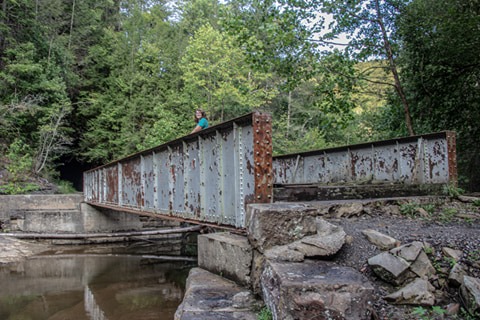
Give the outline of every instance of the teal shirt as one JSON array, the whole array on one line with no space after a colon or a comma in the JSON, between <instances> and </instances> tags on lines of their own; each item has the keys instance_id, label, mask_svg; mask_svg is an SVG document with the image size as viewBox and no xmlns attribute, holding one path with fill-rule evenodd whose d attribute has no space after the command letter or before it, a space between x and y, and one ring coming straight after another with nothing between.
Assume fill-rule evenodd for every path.
<instances>
[{"instance_id":1,"label":"teal shirt","mask_svg":"<svg viewBox=\"0 0 480 320\"><path fill-rule=\"evenodd\" d=\"M203 129L208 128L208 122L206 118L201 118L197 124L198 125Z\"/></svg>"}]
</instances>

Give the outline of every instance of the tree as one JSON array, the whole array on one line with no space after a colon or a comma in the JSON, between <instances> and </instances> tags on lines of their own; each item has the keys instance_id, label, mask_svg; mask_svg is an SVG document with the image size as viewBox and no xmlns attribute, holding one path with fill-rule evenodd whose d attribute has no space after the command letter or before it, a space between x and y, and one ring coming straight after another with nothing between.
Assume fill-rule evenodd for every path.
<instances>
[{"instance_id":1,"label":"tree","mask_svg":"<svg viewBox=\"0 0 480 320\"><path fill-rule=\"evenodd\" d=\"M357 61L364 61L372 58L388 60L388 69L394 80L393 86L403 106L405 124L410 135L414 134L408 99L400 79L397 60L398 56L398 44L395 23L397 18L403 11L407 1L403 0L371 0L351 1L329 0L297 1L284 0L283 3L293 11L300 12L311 27L309 33L315 36L312 40L322 45L333 46L336 38L345 34L349 40L345 48L346 52ZM325 14L333 18L326 33L325 24Z\"/></svg>"},{"instance_id":2,"label":"tree","mask_svg":"<svg viewBox=\"0 0 480 320\"><path fill-rule=\"evenodd\" d=\"M412 106L412 114L417 120L417 130L422 131L454 130L458 132L457 153L463 184L470 189L478 189L480 185L480 163L478 142L480 117L480 57L478 53L480 49L480 38L477 33L480 22L480 7L476 1L435 0L415 0L409 4L399 23L399 33L402 38L402 78L406 86Z\"/></svg>"},{"instance_id":3,"label":"tree","mask_svg":"<svg viewBox=\"0 0 480 320\"><path fill-rule=\"evenodd\" d=\"M268 86L268 75L261 72L252 71L245 61L245 57L240 49L234 46L233 38L216 30L209 25L205 25L199 29L190 43L181 62L181 68L183 72L183 79L185 84L184 91L186 98L186 103L190 105L192 110L197 107L204 109L209 115L210 119L222 121L236 117L266 103L275 93L274 89Z\"/></svg>"},{"instance_id":4,"label":"tree","mask_svg":"<svg viewBox=\"0 0 480 320\"><path fill-rule=\"evenodd\" d=\"M86 129L80 144L82 154L88 161L105 162L166 142L187 132L186 119L190 116L178 100L179 80L178 60L185 41L178 29L170 24L169 19L171 14L164 2L147 3L133 1L124 4L121 19L122 32L111 30L106 32L102 42L93 47L87 59L92 68L96 65L101 69L91 69L93 75L97 75L102 84L101 88L86 93L88 103L84 104L80 111L83 118L87 119Z\"/></svg>"}]
</instances>

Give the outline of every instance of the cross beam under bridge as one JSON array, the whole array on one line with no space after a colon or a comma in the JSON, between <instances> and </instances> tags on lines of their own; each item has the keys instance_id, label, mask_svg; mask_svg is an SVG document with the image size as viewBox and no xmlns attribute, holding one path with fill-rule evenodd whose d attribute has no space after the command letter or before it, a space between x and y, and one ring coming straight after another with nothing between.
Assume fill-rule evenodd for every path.
<instances>
[{"instance_id":1,"label":"cross beam under bridge","mask_svg":"<svg viewBox=\"0 0 480 320\"><path fill-rule=\"evenodd\" d=\"M456 152L455 133L449 131L422 135L272 157L272 134L271 115L259 112L255 112L180 138L88 171L84 173L84 190L85 202L97 206L140 214L228 228L245 229L247 204L272 202L274 185L293 185L363 184L367 180L376 184L411 186L443 186L457 183Z\"/></svg>"}]
</instances>

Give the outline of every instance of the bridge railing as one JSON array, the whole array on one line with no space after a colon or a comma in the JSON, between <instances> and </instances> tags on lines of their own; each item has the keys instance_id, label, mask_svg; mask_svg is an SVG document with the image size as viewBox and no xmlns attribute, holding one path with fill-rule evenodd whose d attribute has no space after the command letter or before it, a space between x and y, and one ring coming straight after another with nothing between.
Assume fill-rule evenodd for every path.
<instances>
[{"instance_id":1,"label":"bridge railing","mask_svg":"<svg viewBox=\"0 0 480 320\"><path fill-rule=\"evenodd\" d=\"M249 114L186 136L88 171L84 173L84 193L86 202L95 205L120 210L149 215L162 216L187 221L244 228L246 205L250 203L264 203L271 202L273 193L271 121L270 115L258 112L254 112Z\"/></svg>"},{"instance_id":2,"label":"bridge railing","mask_svg":"<svg viewBox=\"0 0 480 320\"><path fill-rule=\"evenodd\" d=\"M448 131L394 139L307 152L295 154L278 156L273 158L273 170L276 184L333 184L370 182L375 183L400 183L410 185L457 184L456 143L455 133Z\"/></svg>"}]
</instances>

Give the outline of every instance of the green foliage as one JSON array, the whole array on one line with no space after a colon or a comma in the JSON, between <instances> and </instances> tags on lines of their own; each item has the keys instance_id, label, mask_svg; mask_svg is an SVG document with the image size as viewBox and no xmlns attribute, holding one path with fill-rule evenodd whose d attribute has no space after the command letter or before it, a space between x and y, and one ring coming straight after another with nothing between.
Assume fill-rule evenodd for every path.
<instances>
[{"instance_id":1,"label":"green foliage","mask_svg":"<svg viewBox=\"0 0 480 320\"><path fill-rule=\"evenodd\" d=\"M480 48L480 39L477 35L480 21L480 8L477 3L451 0L418 0L410 2L398 21L399 33L402 38L402 78L409 94L412 114L419 132L450 130L457 131L457 158L460 186L471 189L473 185L480 186L480 165L478 137L480 133L478 124L480 120L480 92L477 85L477 80L480 74L480 57L476 53Z\"/></svg>"},{"instance_id":2,"label":"green foliage","mask_svg":"<svg viewBox=\"0 0 480 320\"><path fill-rule=\"evenodd\" d=\"M9 182L5 184L0 186L0 194L14 195L21 194L27 194L40 189L38 185L34 183L24 182Z\"/></svg>"},{"instance_id":3,"label":"green foliage","mask_svg":"<svg viewBox=\"0 0 480 320\"><path fill-rule=\"evenodd\" d=\"M467 260L468 260L474 263L480 262L480 249L478 250L474 250L468 253L468 255Z\"/></svg>"},{"instance_id":4,"label":"green foliage","mask_svg":"<svg viewBox=\"0 0 480 320\"><path fill-rule=\"evenodd\" d=\"M424 246L423 248L424 252L428 255L432 255L434 252L434 250L432 246Z\"/></svg>"},{"instance_id":5,"label":"green foliage","mask_svg":"<svg viewBox=\"0 0 480 320\"><path fill-rule=\"evenodd\" d=\"M444 223L451 222L457 213L457 209L453 208L443 208L438 217L439 221Z\"/></svg>"},{"instance_id":6,"label":"green foliage","mask_svg":"<svg viewBox=\"0 0 480 320\"><path fill-rule=\"evenodd\" d=\"M248 68L242 51L233 45L233 38L216 30L208 24L199 29L191 40L182 59L180 67L183 72L183 79L185 84L184 91L186 103L192 111L196 108L200 108L206 111L209 118L213 122L217 121L221 122L241 115L259 107L274 96L276 90L264 84L269 81L266 73L254 72Z\"/></svg>"},{"instance_id":7,"label":"green foliage","mask_svg":"<svg viewBox=\"0 0 480 320\"><path fill-rule=\"evenodd\" d=\"M6 154L7 162L6 168L9 175L9 180L13 182L18 182L25 181L30 175L32 171L33 163L31 152L26 144L19 138L17 138L10 145Z\"/></svg>"},{"instance_id":8,"label":"green foliage","mask_svg":"<svg viewBox=\"0 0 480 320\"><path fill-rule=\"evenodd\" d=\"M416 203L410 202L402 204L401 204L399 208L401 214L410 217L414 217L416 214L417 210L419 207L420 206Z\"/></svg>"},{"instance_id":9,"label":"green foliage","mask_svg":"<svg viewBox=\"0 0 480 320\"><path fill-rule=\"evenodd\" d=\"M456 198L461 195L464 194L465 191L463 189L456 186L452 184L449 184L444 186L444 193L450 197Z\"/></svg>"},{"instance_id":10,"label":"green foliage","mask_svg":"<svg viewBox=\"0 0 480 320\"><path fill-rule=\"evenodd\" d=\"M450 269L451 268L455 266L457 262L454 258L450 257L444 257L445 262L449 265Z\"/></svg>"},{"instance_id":11,"label":"green foliage","mask_svg":"<svg viewBox=\"0 0 480 320\"><path fill-rule=\"evenodd\" d=\"M33 159L32 156L31 151L27 145L18 137L8 148L8 150L5 156L6 160L6 178L5 176L3 185L0 185L0 194L9 194L11 195L28 193L34 191L39 190L39 186L34 183L29 181L32 174Z\"/></svg>"},{"instance_id":12,"label":"green foliage","mask_svg":"<svg viewBox=\"0 0 480 320\"><path fill-rule=\"evenodd\" d=\"M77 192L75 188L71 182L63 180L59 180L61 181L56 181L55 183L58 188L58 193L63 194L69 194Z\"/></svg>"},{"instance_id":13,"label":"green foliage","mask_svg":"<svg viewBox=\"0 0 480 320\"><path fill-rule=\"evenodd\" d=\"M433 320L439 318L437 317L443 318L443 316L446 312L447 311L438 306L432 306L431 310L428 310L423 307L419 306L420 307L415 307L413 310L412 315L418 316L420 320Z\"/></svg>"},{"instance_id":14,"label":"green foliage","mask_svg":"<svg viewBox=\"0 0 480 320\"><path fill-rule=\"evenodd\" d=\"M273 316L270 310L266 307L265 307L261 309L257 317L257 320L272 320L273 318Z\"/></svg>"},{"instance_id":15,"label":"green foliage","mask_svg":"<svg viewBox=\"0 0 480 320\"><path fill-rule=\"evenodd\" d=\"M408 202L400 205L399 209L401 214L412 218L413 218L419 215L418 214L419 209L423 209L429 215L427 216L432 216L434 212L436 207L435 204L428 203L426 204L419 204L415 202ZM424 217L422 218L426 218L428 217Z\"/></svg>"},{"instance_id":16,"label":"green foliage","mask_svg":"<svg viewBox=\"0 0 480 320\"><path fill-rule=\"evenodd\" d=\"M460 311L461 319L466 320L474 320L479 319L480 315L480 313L476 312L475 314L471 314L470 312L463 308L462 307Z\"/></svg>"}]
</instances>

